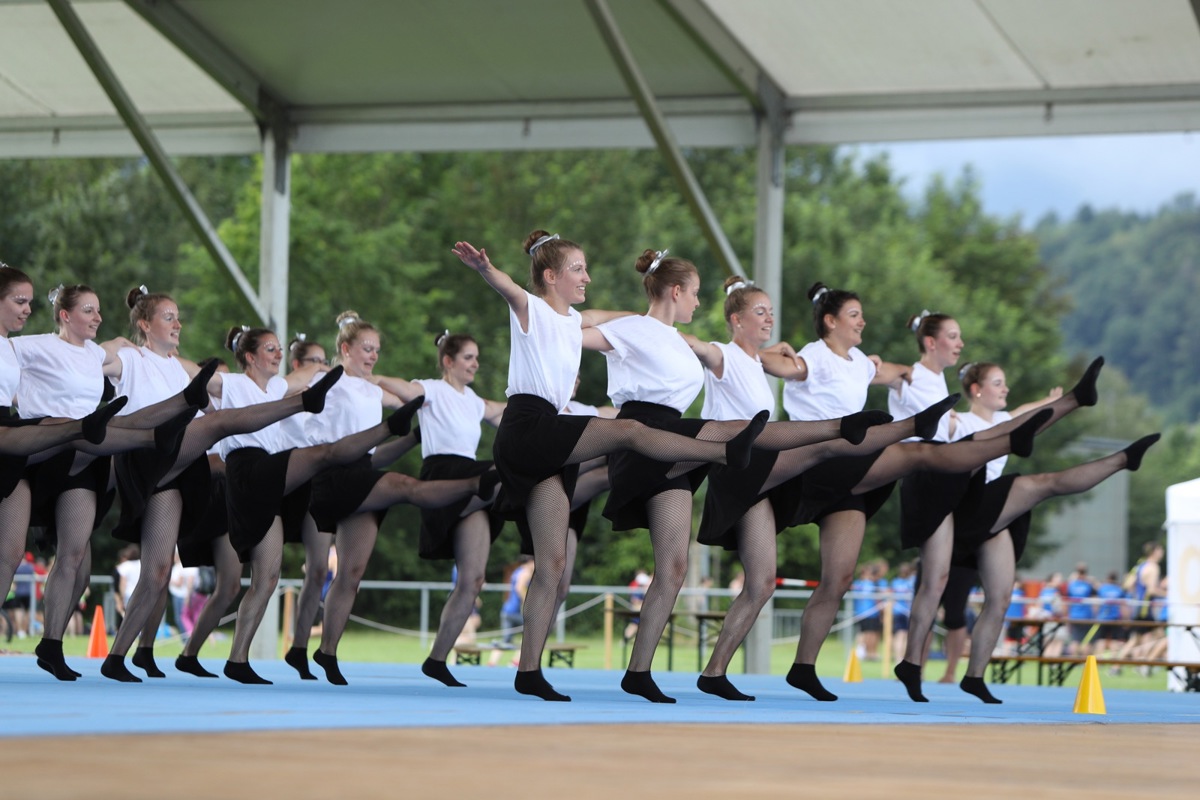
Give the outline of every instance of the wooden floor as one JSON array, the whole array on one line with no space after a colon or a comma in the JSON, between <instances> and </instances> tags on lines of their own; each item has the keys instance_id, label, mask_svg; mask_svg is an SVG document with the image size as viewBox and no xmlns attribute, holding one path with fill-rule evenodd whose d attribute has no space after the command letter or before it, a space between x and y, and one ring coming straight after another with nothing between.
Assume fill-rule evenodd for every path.
<instances>
[{"instance_id":1,"label":"wooden floor","mask_svg":"<svg viewBox=\"0 0 1200 800\"><path fill-rule=\"evenodd\" d=\"M0 797L7 798L375 798L628 798L852 797L859 798L1079 798L1196 797L1199 773L1194 727L1176 725L644 725L553 725L529 727L465 727L13 738L1 742Z\"/></svg>"}]
</instances>

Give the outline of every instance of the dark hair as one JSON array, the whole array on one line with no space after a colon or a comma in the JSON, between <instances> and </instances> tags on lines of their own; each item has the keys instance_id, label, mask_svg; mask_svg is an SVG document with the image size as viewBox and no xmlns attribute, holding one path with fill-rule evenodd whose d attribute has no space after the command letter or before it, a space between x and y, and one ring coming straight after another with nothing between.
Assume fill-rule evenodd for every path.
<instances>
[{"instance_id":1,"label":"dark hair","mask_svg":"<svg viewBox=\"0 0 1200 800\"><path fill-rule=\"evenodd\" d=\"M143 292L142 286L133 289L127 294L126 301L127 305L130 309L130 325L133 341L138 344L145 344L145 335L138 324L139 321L150 322L162 301L174 302L170 296L164 293L157 293Z\"/></svg>"},{"instance_id":2,"label":"dark hair","mask_svg":"<svg viewBox=\"0 0 1200 800\"><path fill-rule=\"evenodd\" d=\"M33 284L32 280L27 274L20 270L0 262L0 298L8 298L13 286L24 283Z\"/></svg>"},{"instance_id":3,"label":"dark hair","mask_svg":"<svg viewBox=\"0 0 1200 800\"><path fill-rule=\"evenodd\" d=\"M982 384L986 379L989 372L993 369L999 368L998 364L990 362L973 362L965 365L959 372L959 377L965 394L970 396L970 387L977 384Z\"/></svg>"},{"instance_id":4,"label":"dark hair","mask_svg":"<svg viewBox=\"0 0 1200 800\"><path fill-rule=\"evenodd\" d=\"M665 295L675 286L685 287L693 276L698 280L698 270L691 261L666 255L666 251L656 251L646 248L635 262L635 269L644 275L643 284L647 297L652 301ZM659 262L651 272L650 268L656 260Z\"/></svg>"},{"instance_id":5,"label":"dark hair","mask_svg":"<svg viewBox=\"0 0 1200 800\"><path fill-rule=\"evenodd\" d=\"M953 319L949 314L923 312L908 319L907 326L915 335L920 353L924 354L926 351L924 339L928 337L936 338L941 331L943 324Z\"/></svg>"},{"instance_id":6,"label":"dark hair","mask_svg":"<svg viewBox=\"0 0 1200 800\"><path fill-rule=\"evenodd\" d=\"M55 298L52 303L52 311L56 328L60 328L60 312L65 311L71 311L79 304L81 295L86 293L97 294L93 288L84 284L75 284L58 288Z\"/></svg>"},{"instance_id":7,"label":"dark hair","mask_svg":"<svg viewBox=\"0 0 1200 800\"><path fill-rule=\"evenodd\" d=\"M826 315L837 316L847 302L853 300L862 302L856 293L844 290L837 290L831 289L821 282L816 282L809 290L807 294L808 299L813 302L813 314L815 331L818 337L823 339L829 332L824 319Z\"/></svg>"},{"instance_id":8,"label":"dark hair","mask_svg":"<svg viewBox=\"0 0 1200 800\"><path fill-rule=\"evenodd\" d=\"M532 293L543 297L547 289L544 278L544 271L548 269L559 275L565 265L566 253L572 250L583 250L578 244L561 238L546 238L552 235L541 229L534 231L527 236L523 244L523 251L531 256L530 286ZM542 239L547 239L538 246L537 242Z\"/></svg>"},{"instance_id":9,"label":"dark hair","mask_svg":"<svg viewBox=\"0 0 1200 800\"><path fill-rule=\"evenodd\" d=\"M315 341L309 341L304 333L297 333L295 337L288 343L289 360L299 362L308 357L309 353L316 348L324 349L320 343Z\"/></svg>"},{"instance_id":10,"label":"dark hair","mask_svg":"<svg viewBox=\"0 0 1200 800\"><path fill-rule=\"evenodd\" d=\"M749 305L750 298L754 295L760 293L766 295L765 291L741 276L733 275L726 279L723 286L726 296L724 303L724 315L727 325L731 325L731 319L733 315L743 313Z\"/></svg>"},{"instance_id":11,"label":"dark hair","mask_svg":"<svg viewBox=\"0 0 1200 800\"><path fill-rule=\"evenodd\" d=\"M378 335L378 330L371 324L362 320L354 310L347 310L338 315L336 322L338 326L338 333L335 340L335 352L340 359L342 346L354 343L363 332L372 331Z\"/></svg>"},{"instance_id":12,"label":"dark hair","mask_svg":"<svg viewBox=\"0 0 1200 800\"><path fill-rule=\"evenodd\" d=\"M256 350L265 336L274 335L273 331L259 327L234 326L228 332L225 338L225 348L232 351L238 363L244 370L247 366L246 355Z\"/></svg>"},{"instance_id":13,"label":"dark hair","mask_svg":"<svg viewBox=\"0 0 1200 800\"><path fill-rule=\"evenodd\" d=\"M445 369L444 360L448 358L454 360L467 343L475 343L478 348L478 343L471 335L458 333L451 335L448 331L437 335L434 340L438 350L438 365L444 374Z\"/></svg>"}]
</instances>

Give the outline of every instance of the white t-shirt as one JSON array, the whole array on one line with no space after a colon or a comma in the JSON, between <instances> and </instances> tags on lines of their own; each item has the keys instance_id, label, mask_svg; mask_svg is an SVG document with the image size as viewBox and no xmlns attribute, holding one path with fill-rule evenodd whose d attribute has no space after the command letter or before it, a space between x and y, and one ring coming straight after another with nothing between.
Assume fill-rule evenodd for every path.
<instances>
[{"instance_id":1,"label":"white t-shirt","mask_svg":"<svg viewBox=\"0 0 1200 800\"><path fill-rule=\"evenodd\" d=\"M481 436L481 425L486 412L486 403L467 385L461 392L441 379L423 379L416 381L425 391L425 402L418 412L423 456L453 455L475 460Z\"/></svg>"},{"instance_id":2,"label":"white t-shirt","mask_svg":"<svg viewBox=\"0 0 1200 800\"><path fill-rule=\"evenodd\" d=\"M122 588L122 597L127 609L129 600L137 584L140 577L140 559L123 561L116 566L116 571L120 577L124 578L124 584Z\"/></svg>"},{"instance_id":3,"label":"white t-shirt","mask_svg":"<svg viewBox=\"0 0 1200 800\"><path fill-rule=\"evenodd\" d=\"M0 346L0 405L12 406L18 390L21 372L15 351L10 340L6 337L1 337L4 341Z\"/></svg>"},{"instance_id":4,"label":"white t-shirt","mask_svg":"<svg viewBox=\"0 0 1200 800\"><path fill-rule=\"evenodd\" d=\"M510 358L506 396L511 397L518 394L534 395L545 399L556 409L563 408L571 396L581 360L582 346L582 316L572 307L566 315L559 314L541 298L526 292L528 312L528 331L522 331L517 315L510 309L510 331L511 341Z\"/></svg>"},{"instance_id":5,"label":"white t-shirt","mask_svg":"<svg viewBox=\"0 0 1200 800\"><path fill-rule=\"evenodd\" d=\"M24 418L47 417L59 417L79 419L96 410L101 399L104 385L103 366L106 356L104 350L93 341L86 341L82 347L70 344L54 333L11 338L21 372L21 380L18 389L20 415Z\"/></svg>"},{"instance_id":6,"label":"white t-shirt","mask_svg":"<svg viewBox=\"0 0 1200 800\"><path fill-rule=\"evenodd\" d=\"M118 415L127 415L171 397L187 387L189 380L186 370L176 358L160 356L144 346L137 348L123 348L116 353L122 364L122 375L114 383L116 394L128 397L128 402Z\"/></svg>"},{"instance_id":7,"label":"white t-shirt","mask_svg":"<svg viewBox=\"0 0 1200 800\"><path fill-rule=\"evenodd\" d=\"M285 396L288 388L287 382L281 377L272 375L264 392L250 377L239 373L231 373L222 376L222 408L240 408L281 399ZM277 422L256 431L227 437L218 444L219 452L223 460L227 460L230 453L237 449L245 447L259 447L270 453L282 452L287 447L280 430L279 423Z\"/></svg>"},{"instance_id":8,"label":"white t-shirt","mask_svg":"<svg viewBox=\"0 0 1200 800\"><path fill-rule=\"evenodd\" d=\"M636 315L616 318L597 327L614 349L604 352L608 365L608 394L618 409L627 401L640 401L667 406L683 413L699 395L704 383L704 368L676 328L649 316Z\"/></svg>"},{"instance_id":9,"label":"white t-shirt","mask_svg":"<svg viewBox=\"0 0 1200 800\"><path fill-rule=\"evenodd\" d=\"M172 596L186 600L191 592L189 587L194 585L200 570L196 567L185 567L179 563L175 563L172 567L168 589Z\"/></svg>"},{"instance_id":10,"label":"white t-shirt","mask_svg":"<svg viewBox=\"0 0 1200 800\"><path fill-rule=\"evenodd\" d=\"M383 420L382 411L383 389L362 378L344 374L328 391L324 410L318 414L309 414L305 423L307 438L311 444L331 443L378 425ZM324 376L315 376L315 382Z\"/></svg>"},{"instance_id":11,"label":"white t-shirt","mask_svg":"<svg viewBox=\"0 0 1200 800\"><path fill-rule=\"evenodd\" d=\"M911 384L901 381L900 388L890 388L888 394L888 410L896 421L906 419L948 397L949 393L944 373L936 373L918 362L913 365ZM941 417L933 441L950 442L950 423L951 415L947 413ZM920 441L919 437L911 437L905 441Z\"/></svg>"},{"instance_id":12,"label":"white t-shirt","mask_svg":"<svg viewBox=\"0 0 1200 800\"><path fill-rule=\"evenodd\" d=\"M971 412L959 414L954 435L956 441L976 432L985 430L1012 419L1011 413L1001 410L993 413L993 418L990 422ZM1000 477L1006 464L1008 456L1004 455L990 461L986 465L987 474L986 480L990 482Z\"/></svg>"},{"instance_id":13,"label":"white t-shirt","mask_svg":"<svg viewBox=\"0 0 1200 800\"><path fill-rule=\"evenodd\" d=\"M851 348L847 359L832 352L822 339L808 344L798 353L807 365L808 375L805 381L786 381L783 393L784 407L791 419L814 421L838 418L864 410L868 388L877 371L874 365L859 348Z\"/></svg>"},{"instance_id":14,"label":"white t-shirt","mask_svg":"<svg viewBox=\"0 0 1200 800\"><path fill-rule=\"evenodd\" d=\"M723 366L722 377L718 378L710 371L705 370L705 396L701 418L716 420L736 420L751 419L762 410L768 410L774 416L776 408L776 400L762 365L761 359L756 355L750 356L737 344L713 342L723 352Z\"/></svg>"}]
</instances>

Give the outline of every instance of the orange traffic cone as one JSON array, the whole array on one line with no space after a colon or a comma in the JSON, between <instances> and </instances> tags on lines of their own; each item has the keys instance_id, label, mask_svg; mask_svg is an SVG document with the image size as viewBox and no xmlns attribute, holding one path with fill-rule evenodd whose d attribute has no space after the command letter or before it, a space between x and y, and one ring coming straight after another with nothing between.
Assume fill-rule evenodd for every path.
<instances>
[{"instance_id":1,"label":"orange traffic cone","mask_svg":"<svg viewBox=\"0 0 1200 800\"><path fill-rule=\"evenodd\" d=\"M1089 655L1086 660L1074 707L1074 713L1106 715L1106 707L1101 688L1097 663L1094 655Z\"/></svg>"},{"instance_id":2,"label":"orange traffic cone","mask_svg":"<svg viewBox=\"0 0 1200 800\"><path fill-rule=\"evenodd\" d=\"M87 658L106 658L109 653L109 647L102 607L97 605L95 612L86 654Z\"/></svg>"},{"instance_id":3,"label":"orange traffic cone","mask_svg":"<svg viewBox=\"0 0 1200 800\"><path fill-rule=\"evenodd\" d=\"M862 682L863 680L860 663L856 653L852 648L844 673L843 682L847 683L854 682Z\"/></svg>"}]
</instances>

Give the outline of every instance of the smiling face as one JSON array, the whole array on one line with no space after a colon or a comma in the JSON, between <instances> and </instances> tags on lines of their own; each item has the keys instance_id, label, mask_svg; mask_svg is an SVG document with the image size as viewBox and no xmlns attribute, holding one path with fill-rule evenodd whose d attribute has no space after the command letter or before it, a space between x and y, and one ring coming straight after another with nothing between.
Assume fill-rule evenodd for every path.
<instances>
[{"instance_id":1,"label":"smiling face","mask_svg":"<svg viewBox=\"0 0 1200 800\"><path fill-rule=\"evenodd\" d=\"M59 313L60 334L68 341L78 344L95 339L102 321L99 302L97 295L91 292L80 292L75 298L75 307L62 309Z\"/></svg>"},{"instance_id":2,"label":"smiling face","mask_svg":"<svg viewBox=\"0 0 1200 800\"><path fill-rule=\"evenodd\" d=\"M774 322L773 307L769 297L763 292L754 292L745 297L746 304L742 311L731 315L729 323L733 326L734 340L743 340L759 348L765 346L770 340L773 332Z\"/></svg>"},{"instance_id":3,"label":"smiling face","mask_svg":"<svg viewBox=\"0 0 1200 800\"><path fill-rule=\"evenodd\" d=\"M866 324L861 303L856 299L851 299L846 301L836 315L829 314L825 315L824 320L827 333L826 338L833 344L840 346L841 350L847 350L862 344L862 333Z\"/></svg>"},{"instance_id":4,"label":"smiling face","mask_svg":"<svg viewBox=\"0 0 1200 800\"><path fill-rule=\"evenodd\" d=\"M564 252L563 263L557 271L546 269L543 274L545 283L549 292L570 305L581 303L586 300L586 287L590 283L585 256L580 249L570 248Z\"/></svg>"},{"instance_id":5,"label":"smiling face","mask_svg":"<svg viewBox=\"0 0 1200 800\"><path fill-rule=\"evenodd\" d=\"M144 338L147 347L153 352L163 355L178 349L182 325L181 318L177 305L171 299L158 302L148 319L139 319L137 324Z\"/></svg>"},{"instance_id":6,"label":"smiling face","mask_svg":"<svg viewBox=\"0 0 1200 800\"><path fill-rule=\"evenodd\" d=\"M946 319L940 325L936 336L926 336L923 341L926 356L932 360L938 372L955 365L958 361L964 345L960 327L954 319Z\"/></svg>"},{"instance_id":7,"label":"smiling face","mask_svg":"<svg viewBox=\"0 0 1200 800\"><path fill-rule=\"evenodd\" d=\"M479 347L474 341L465 341L454 357L444 356L442 360L443 373L448 382L457 385L465 386L472 383L479 368Z\"/></svg>"},{"instance_id":8,"label":"smiling face","mask_svg":"<svg viewBox=\"0 0 1200 800\"><path fill-rule=\"evenodd\" d=\"M1007 404L1007 397L1009 392L1004 371L998 367L992 367L982 378L980 382L975 384L971 387L972 393L971 402L993 412L1003 410Z\"/></svg>"},{"instance_id":9,"label":"smiling face","mask_svg":"<svg viewBox=\"0 0 1200 800\"><path fill-rule=\"evenodd\" d=\"M0 336L6 336L23 330L32 310L31 304L33 293L33 287L31 283L21 282L10 285L8 292L0 300Z\"/></svg>"},{"instance_id":10,"label":"smiling face","mask_svg":"<svg viewBox=\"0 0 1200 800\"><path fill-rule=\"evenodd\" d=\"M365 328L358 332L354 339L341 345L340 358L342 365L351 376L361 377L372 373L380 355L381 349L380 339L376 330Z\"/></svg>"},{"instance_id":11,"label":"smiling face","mask_svg":"<svg viewBox=\"0 0 1200 800\"><path fill-rule=\"evenodd\" d=\"M267 333L260 337L255 349L247 351L245 355L246 363L246 373L252 377L265 380L278 374L283 357L283 351L277 336L273 333Z\"/></svg>"}]
</instances>

